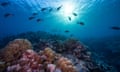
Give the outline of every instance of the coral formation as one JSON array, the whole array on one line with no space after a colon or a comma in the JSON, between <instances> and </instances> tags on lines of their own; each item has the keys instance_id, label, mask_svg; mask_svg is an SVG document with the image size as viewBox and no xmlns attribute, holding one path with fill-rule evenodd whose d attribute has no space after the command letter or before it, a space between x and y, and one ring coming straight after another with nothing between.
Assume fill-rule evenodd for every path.
<instances>
[{"instance_id":1,"label":"coral formation","mask_svg":"<svg viewBox=\"0 0 120 72\"><path fill-rule=\"evenodd\" d=\"M9 42L7 46L1 50L0 55L0 63L1 61L0 67L0 71L2 72L4 69L6 67L14 63L15 63L15 61L21 57L23 52L27 50L28 49L32 49L32 44L26 39L16 39L13 41Z\"/></svg>"},{"instance_id":2,"label":"coral formation","mask_svg":"<svg viewBox=\"0 0 120 72\"><path fill-rule=\"evenodd\" d=\"M4 53L4 60L5 62L9 62L17 60L25 50L33 48L32 47L32 46L30 42L26 39L14 39L16 40L12 41L9 43L8 44L5 48Z\"/></svg>"},{"instance_id":3,"label":"coral formation","mask_svg":"<svg viewBox=\"0 0 120 72\"><path fill-rule=\"evenodd\" d=\"M34 70L49 72L49 71L51 72L55 71L56 72L82 72L104 72L109 71L107 72L112 72L114 71L113 67L106 64L104 63L106 62L100 62L100 59L96 58L99 57L92 53L94 52L89 51L90 48L88 48L78 40L73 38L67 39L67 41L65 37L60 37L56 35L52 35L42 32L26 32L28 33L23 33L18 35L12 36L5 38L4 38L3 42L0 43L0 47L5 44L8 43L8 45L2 50L0 50L0 72L6 72L6 69L13 72L14 70L18 72L20 71L17 71L22 69L22 70L26 71L28 69L23 69L27 67L30 69L27 71ZM24 39L17 39L15 38L26 38ZM14 41L11 41L11 40L15 39ZM10 41L12 42L9 43L7 42ZM32 42L32 46L31 44ZM27 39L29 40L26 40ZM31 66L28 66L29 65ZM24 67L21 67L22 66Z\"/></svg>"},{"instance_id":4,"label":"coral formation","mask_svg":"<svg viewBox=\"0 0 120 72\"><path fill-rule=\"evenodd\" d=\"M55 52L50 49L51 48L46 48L45 50L40 52L40 54L38 54L32 50L30 49L26 50L22 55L22 57L18 60L17 61L15 64L7 67L7 72L14 72L12 71L19 72L42 72L40 71L49 72L54 72L58 70L62 72L76 72L74 67L71 61L70 61L66 58L62 57L58 58L58 60L55 59L56 53L52 53Z\"/></svg>"},{"instance_id":5,"label":"coral formation","mask_svg":"<svg viewBox=\"0 0 120 72\"><path fill-rule=\"evenodd\" d=\"M18 60L17 59L17 63L11 66L8 66L7 68L7 72L14 72L12 71L19 72L33 72L34 71L39 72L39 71L41 68L41 61L39 55L32 50L30 49L27 50L23 53L21 58Z\"/></svg>"},{"instance_id":6,"label":"coral formation","mask_svg":"<svg viewBox=\"0 0 120 72\"><path fill-rule=\"evenodd\" d=\"M25 50L33 48L32 47L32 46L30 42L26 39L15 39L15 40L8 43L8 44L4 49L4 58L3 58L5 62L9 62L17 60Z\"/></svg>"},{"instance_id":7,"label":"coral formation","mask_svg":"<svg viewBox=\"0 0 120 72\"><path fill-rule=\"evenodd\" d=\"M57 67L59 67L62 71L63 72L76 72L76 68L75 67L70 60L69 60L66 58L62 57L58 59L60 60L57 61Z\"/></svg>"},{"instance_id":8,"label":"coral formation","mask_svg":"<svg viewBox=\"0 0 120 72\"><path fill-rule=\"evenodd\" d=\"M2 72L6 67L5 66L5 62L0 61L0 72Z\"/></svg>"},{"instance_id":9,"label":"coral formation","mask_svg":"<svg viewBox=\"0 0 120 72\"><path fill-rule=\"evenodd\" d=\"M50 63L52 63L54 61L55 57L55 52L53 51L49 48L45 48L44 52L42 53L48 58L46 60Z\"/></svg>"},{"instance_id":10,"label":"coral formation","mask_svg":"<svg viewBox=\"0 0 120 72\"><path fill-rule=\"evenodd\" d=\"M77 48L75 47L79 45L79 41L75 39L71 38L69 39L67 39L64 43L64 45L68 52L69 50L70 52L75 48Z\"/></svg>"}]
</instances>

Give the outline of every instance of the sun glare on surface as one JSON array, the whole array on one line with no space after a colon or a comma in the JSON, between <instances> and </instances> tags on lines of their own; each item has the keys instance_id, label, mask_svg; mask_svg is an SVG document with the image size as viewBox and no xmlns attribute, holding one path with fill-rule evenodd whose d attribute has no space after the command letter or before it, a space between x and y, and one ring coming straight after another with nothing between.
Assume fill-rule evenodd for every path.
<instances>
[{"instance_id":1,"label":"sun glare on surface","mask_svg":"<svg viewBox=\"0 0 120 72\"><path fill-rule=\"evenodd\" d=\"M65 21L70 22L74 21L76 17L72 14L77 11L75 11L76 6L74 2L75 1L64 1L60 4L62 5L60 12L61 15L60 15ZM69 20L70 17L71 20Z\"/></svg>"},{"instance_id":2,"label":"sun glare on surface","mask_svg":"<svg viewBox=\"0 0 120 72\"><path fill-rule=\"evenodd\" d=\"M70 16L73 12L75 8L76 7L72 4L74 3L68 2L64 2L63 5L63 12L65 16Z\"/></svg>"}]
</instances>

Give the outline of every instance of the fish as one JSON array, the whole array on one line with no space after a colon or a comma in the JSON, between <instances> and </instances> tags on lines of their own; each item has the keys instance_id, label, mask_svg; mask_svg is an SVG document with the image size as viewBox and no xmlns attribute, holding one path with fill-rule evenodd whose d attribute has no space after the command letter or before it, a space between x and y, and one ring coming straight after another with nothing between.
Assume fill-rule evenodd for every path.
<instances>
[{"instance_id":1,"label":"fish","mask_svg":"<svg viewBox=\"0 0 120 72\"><path fill-rule=\"evenodd\" d=\"M68 30L63 31L66 33L67 33L71 32Z\"/></svg>"},{"instance_id":2,"label":"fish","mask_svg":"<svg viewBox=\"0 0 120 72\"><path fill-rule=\"evenodd\" d=\"M77 13L73 13L74 16L77 16Z\"/></svg>"},{"instance_id":3,"label":"fish","mask_svg":"<svg viewBox=\"0 0 120 72\"><path fill-rule=\"evenodd\" d=\"M42 12L48 9L46 8L41 8L41 10Z\"/></svg>"},{"instance_id":4,"label":"fish","mask_svg":"<svg viewBox=\"0 0 120 72\"><path fill-rule=\"evenodd\" d=\"M32 16L28 18L28 20L32 20L36 18Z\"/></svg>"},{"instance_id":5,"label":"fish","mask_svg":"<svg viewBox=\"0 0 120 72\"><path fill-rule=\"evenodd\" d=\"M35 20L38 22L41 22L43 20L39 18L40 19Z\"/></svg>"},{"instance_id":6,"label":"fish","mask_svg":"<svg viewBox=\"0 0 120 72\"><path fill-rule=\"evenodd\" d=\"M111 27L111 29L116 30L120 30L120 27L116 26L112 26L114 27Z\"/></svg>"},{"instance_id":7,"label":"fish","mask_svg":"<svg viewBox=\"0 0 120 72\"><path fill-rule=\"evenodd\" d=\"M4 7L9 5L11 3L9 2L2 2L0 5Z\"/></svg>"},{"instance_id":8,"label":"fish","mask_svg":"<svg viewBox=\"0 0 120 72\"><path fill-rule=\"evenodd\" d=\"M5 13L4 16L6 18L14 15L10 13Z\"/></svg>"},{"instance_id":9,"label":"fish","mask_svg":"<svg viewBox=\"0 0 120 72\"><path fill-rule=\"evenodd\" d=\"M58 7L57 10L58 12L62 7L62 5Z\"/></svg>"},{"instance_id":10,"label":"fish","mask_svg":"<svg viewBox=\"0 0 120 72\"><path fill-rule=\"evenodd\" d=\"M33 16L38 15L38 13L32 13Z\"/></svg>"},{"instance_id":11,"label":"fish","mask_svg":"<svg viewBox=\"0 0 120 72\"><path fill-rule=\"evenodd\" d=\"M85 25L84 22L77 22L77 24L82 25L82 26Z\"/></svg>"},{"instance_id":12,"label":"fish","mask_svg":"<svg viewBox=\"0 0 120 72\"><path fill-rule=\"evenodd\" d=\"M50 8L49 11L50 12L54 9Z\"/></svg>"},{"instance_id":13,"label":"fish","mask_svg":"<svg viewBox=\"0 0 120 72\"><path fill-rule=\"evenodd\" d=\"M71 17L68 17L69 21L71 21Z\"/></svg>"}]
</instances>

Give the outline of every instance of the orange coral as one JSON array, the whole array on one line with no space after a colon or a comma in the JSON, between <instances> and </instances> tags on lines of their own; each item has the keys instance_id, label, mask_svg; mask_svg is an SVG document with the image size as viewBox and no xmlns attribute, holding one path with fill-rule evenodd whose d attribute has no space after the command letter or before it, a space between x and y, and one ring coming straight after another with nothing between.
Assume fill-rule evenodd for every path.
<instances>
[{"instance_id":1,"label":"orange coral","mask_svg":"<svg viewBox=\"0 0 120 72\"><path fill-rule=\"evenodd\" d=\"M62 57L57 61L57 65L62 71L63 72L76 72L76 70L71 61L66 58Z\"/></svg>"},{"instance_id":2,"label":"orange coral","mask_svg":"<svg viewBox=\"0 0 120 72\"><path fill-rule=\"evenodd\" d=\"M47 56L47 61L51 63L54 59L55 57L55 53L52 49L48 48L45 48L45 50L43 52L44 55Z\"/></svg>"},{"instance_id":3,"label":"orange coral","mask_svg":"<svg viewBox=\"0 0 120 72\"><path fill-rule=\"evenodd\" d=\"M23 52L27 50L27 49L31 49L32 47L31 43L26 39L16 39L13 41L9 42L7 46L5 47L4 52L4 61L9 62L13 61L19 58Z\"/></svg>"}]
</instances>

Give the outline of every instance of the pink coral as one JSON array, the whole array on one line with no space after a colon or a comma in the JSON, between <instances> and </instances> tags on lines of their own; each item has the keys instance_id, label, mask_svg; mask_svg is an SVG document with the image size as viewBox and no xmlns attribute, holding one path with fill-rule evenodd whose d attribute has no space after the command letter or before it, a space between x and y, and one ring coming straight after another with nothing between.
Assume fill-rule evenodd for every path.
<instances>
[{"instance_id":1,"label":"pink coral","mask_svg":"<svg viewBox=\"0 0 120 72\"><path fill-rule=\"evenodd\" d=\"M40 71L49 72L76 72L74 67L71 61L68 60L68 59L61 56L58 57L58 58L54 56L59 56L53 51L51 50L53 49L47 48L45 50L40 52L40 54L37 53L30 49L29 49L24 52L19 60L17 60L17 63L13 65L7 67L7 71L10 72L14 72L12 71L19 72L42 72ZM59 60L54 59L56 58Z\"/></svg>"},{"instance_id":2,"label":"pink coral","mask_svg":"<svg viewBox=\"0 0 120 72\"><path fill-rule=\"evenodd\" d=\"M19 62L15 65L9 66L7 69L8 72L11 71L16 71L29 72L33 72L34 71L39 72L41 68L40 60L40 56L38 54L37 56L37 52L36 54L33 50L28 49L30 50L25 50L27 51L23 53L21 58L19 58L21 59L17 61Z\"/></svg>"},{"instance_id":3,"label":"pink coral","mask_svg":"<svg viewBox=\"0 0 120 72\"><path fill-rule=\"evenodd\" d=\"M50 72L54 72L56 66L53 64L48 64L48 66L47 66L50 71Z\"/></svg>"}]
</instances>

